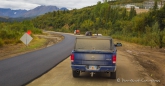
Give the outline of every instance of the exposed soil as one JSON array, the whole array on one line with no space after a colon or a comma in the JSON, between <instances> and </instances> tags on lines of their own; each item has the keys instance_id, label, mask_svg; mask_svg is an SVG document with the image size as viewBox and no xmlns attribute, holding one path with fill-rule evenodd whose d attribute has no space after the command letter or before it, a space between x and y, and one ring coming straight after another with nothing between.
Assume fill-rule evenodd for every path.
<instances>
[{"instance_id":1,"label":"exposed soil","mask_svg":"<svg viewBox=\"0 0 165 86\"><path fill-rule=\"evenodd\" d=\"M136 9L136 13L138 14L150 11L147 9Z\"/></svg>"},{"instance_id":2,"label":"exposed soil","mask_svg":"<svg viewBox=\"0 0 165 86\"><path fill-rule=\"evenodd\" d=\"M62 35L53 33L45 32L45 35L34 35L40 39L45 38L46 40L46 41L43 45L38 48L32 49L27 49L26 51L26 49L22 51L21 49L24 48L26 48L25 44L21 43L17 44L13 45L15 44L5 45L2 47L0 47L0 60L6 59L11 57L15 56L29 52L30 52L41 49L47 47L48 47L57 43L63 40L64 38Z\"/></svg>"},{"instance_id":3,"label":"exposed soil","mask_svg":"<svg viewBox=\"0 0 165 86\"><path fill-rule=\"evenodd\" d=\"M146 9L135 9L137 14L144 13L144 12L148 12L150 10ZM127 11L130 11L130 9L127 9Z\"/></svg>"},{"instance_id":4,"label":"exposed soil","mask_svg":"<svg viewBox=\"0 0 165 86\"><path fill-rule=\"evenodd\" d=\"M164 83L165 79L165 48L161 49L157 48L151 48L147 46L138 45L133 43L123 42L125 41L119 41L122 42L123 46L121 49L127 53L130 53L128 54L133 55L135 60L138 61L138 62L141 66L145 68L145 70L149 76L150 76L154 79L156 80L160 80L160 83L157 83L158 86L165 86L165 81Z\"/></svg>"}]
</instances>

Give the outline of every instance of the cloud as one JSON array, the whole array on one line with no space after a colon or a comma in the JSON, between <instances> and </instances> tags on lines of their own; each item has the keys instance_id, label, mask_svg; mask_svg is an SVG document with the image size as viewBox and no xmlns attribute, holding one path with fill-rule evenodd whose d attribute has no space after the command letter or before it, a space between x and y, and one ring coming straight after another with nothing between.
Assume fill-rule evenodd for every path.
<instances>
[{"instance_id":1,"label":"cloud","mask_svg":"<svg viewBox=\"0 0 165 86\"><path fill-rule=\"evenodd\" d=\"M2 0L4 1L0 1L0 7L3 8L19 9L32 9L38 6L43 5L51 5L60 7L75 8L79 9L80 8L93 5L97 4L98 1L102 1L100 0Z\"/></svg>"},{"instance_id":2,"label":"cloud","mask_svg":"<svg viewBox=\"0 0 165 86\"><path fill-rule=\"evenodd\" d=\"M0 1L0 8L5 8L18 9L24 9L29 10L34 8L40 5L37 4L29 3L27 3L18 1L20 0L17 0L13 1L15 0L11 1L7 0L8 1Z\"/></svg>"}]
</instances>

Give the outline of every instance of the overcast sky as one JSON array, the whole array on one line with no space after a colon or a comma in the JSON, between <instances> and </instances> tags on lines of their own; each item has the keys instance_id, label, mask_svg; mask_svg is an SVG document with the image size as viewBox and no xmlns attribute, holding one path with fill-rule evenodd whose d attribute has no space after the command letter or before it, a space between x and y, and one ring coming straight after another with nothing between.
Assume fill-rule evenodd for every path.
<instances>
[{"instance_id":1,"label":"overcast sky","mask_svg":"<svg viewBox=\"0 0 165 86\"><path fill-rule=\"evenodd\" d=\"M0 0L0 8L4 8L19 9L24 9L29 10L41 5L51 5L59 7L65 7L69 9L73 9L76 8L78 9L84 7L93 5L97 4L98 1L103 1L101 0Z\"/></svg>"}]
</instances>

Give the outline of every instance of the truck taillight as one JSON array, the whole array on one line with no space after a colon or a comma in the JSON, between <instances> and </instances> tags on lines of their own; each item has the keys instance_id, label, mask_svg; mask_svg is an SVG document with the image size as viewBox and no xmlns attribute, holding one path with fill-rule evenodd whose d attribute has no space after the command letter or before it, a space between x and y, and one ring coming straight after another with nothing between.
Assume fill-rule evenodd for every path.
<instances>
[{"instance_id":1,"label":"truck taillight","mask_svg":"<svg viewBox=\"0 0 165 86\"><path fill-rule=\"evenodd\" d=\"M74 62L74 54L71 54L71 58L70 56L71 59L71 62Z\"/></svg>"},{"instance_id":2,"label":"truck taillight","mask_svg":"<svg viewBox=\"0 0 165 86\"><path fill-rule=\"evenodd\" d=\"M116 63L116 55L113 55L112 60L113 63Z\"/></svg>"}]
</instances>

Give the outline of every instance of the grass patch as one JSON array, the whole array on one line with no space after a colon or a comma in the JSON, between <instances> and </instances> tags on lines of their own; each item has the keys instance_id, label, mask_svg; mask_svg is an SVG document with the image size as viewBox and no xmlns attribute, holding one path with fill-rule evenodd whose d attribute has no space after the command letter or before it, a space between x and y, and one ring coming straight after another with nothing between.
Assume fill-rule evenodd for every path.
<instances>
[{"instance_id":1,"label":"grass patch","mask_svg":"<svg viewBox=\"0 0 165 86\"><path fill-rule=\"evenodd\" d=\"M0 47L4 45L4 43L0 37Z\"/></svg>"},{"instance_id":2,"label":"grass patch","mask_svg":"<svg viewBox=\"0 0 165 86\"><path fill-rule=\"evenodd\" d=\"M27 46L21 42L21 43L16 44L12 44L1 46L0 49L1 50L0 53L0 60L6 59L9 58L22 54L36 50L40 49L45 47L48 41L48 40L43 38L33 37L33 39L28 46Z\"/></svg>"},{"instance_id":3,"label":"grass patch","mask_svg":"<svg viewBox=\"0 0 165 86\"><path fill-rule=\"evenodd\" d=\"M21 52L33 50L44 47L47 42L47 39L42 38L34 37L32 41L30 42L28 46L25 45L24 47L20 48L19 52Z\"/></svg>"}]
</instances>

